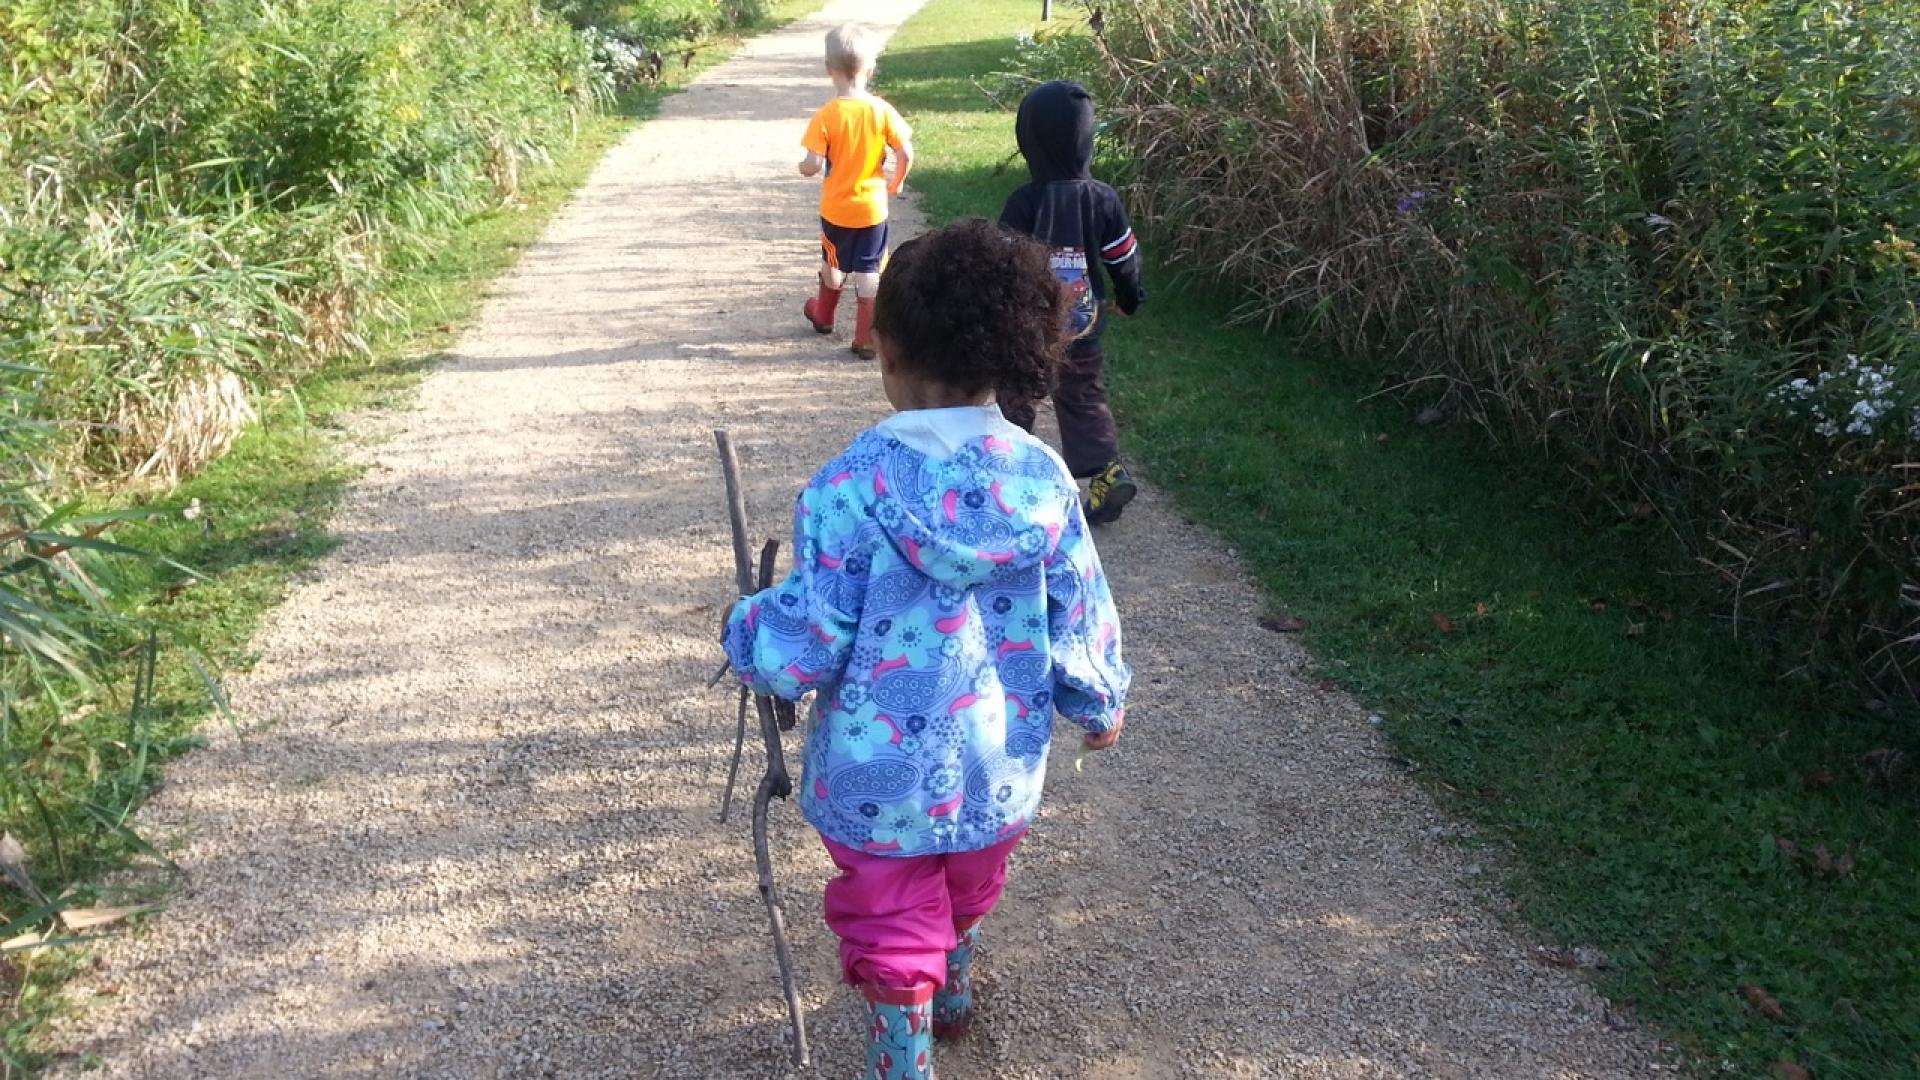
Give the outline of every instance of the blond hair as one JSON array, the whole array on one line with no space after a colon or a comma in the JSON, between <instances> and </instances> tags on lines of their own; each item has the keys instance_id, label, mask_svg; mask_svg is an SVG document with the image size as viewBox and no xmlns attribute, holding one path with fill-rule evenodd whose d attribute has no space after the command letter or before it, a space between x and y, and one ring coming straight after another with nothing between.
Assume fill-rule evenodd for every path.
<instances>
[{"instance_id":1,"label":"blond hair","mask_svg":"<svg viewBox=\"0 0 1920 1080\"><path fill-rule=\"evenodd\" d=\"M866 29L854 23L844 23L829 31L825 39L825 60L828 71L853 79L873 70L877 56L876 42Z\"/></svg>"}]
</instances>

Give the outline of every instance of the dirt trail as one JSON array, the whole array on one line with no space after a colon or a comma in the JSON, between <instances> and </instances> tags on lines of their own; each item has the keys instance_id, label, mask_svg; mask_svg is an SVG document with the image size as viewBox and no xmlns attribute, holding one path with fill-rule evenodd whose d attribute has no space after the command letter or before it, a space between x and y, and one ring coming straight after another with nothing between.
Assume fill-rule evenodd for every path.
<instances>
[{"instance_id":1,"label":"dirt trail","mask_svg":"<svg viewBox=\"0 0 1920 1080\"><path fill-rule=\"evenodd\" d=\"M801 121L823 96L817 42L828 23L851 17L889 30L916 5L900 0L841 0L710 71L616 149L493 298L451 362L431 377L337 520L344 543L273 617L237 703L262 728L179 761L142 827L179 840L190 885L151 929L105 946L102 967L78 988L110 993L55 1034L74 1066L97 1054L108 1077L764 1077L784 1074L785 1026L743 824L713 823L732 715L727 693L701 688L717 657L712 630L732 577L709 429L727 426L743 449L757 529L785 536L791 496L809 471L883 413L874 373L802 326L796 307L810 285L813 187L791 174ZM1300 652L1255 627L1258 594L1222 545L1175 516L1151 489L1099 543L1114 578L1138 679L1128 740L1076 776L1063 738L1046 807L987 935L982 1017L973 1042L938 1059L945 1079L1089 1077L1641 1077L1655 1071L1651 1038L1610 1024L1601 1001L1570 973L1547 967L1477 899L1473 867L1353 703L1312 690ZM834 944L818 918L827 861L792 807L780 806L776 842L822 1077L855 1075L864 1010L835 980Z\"/></svg>"}]
</instances>

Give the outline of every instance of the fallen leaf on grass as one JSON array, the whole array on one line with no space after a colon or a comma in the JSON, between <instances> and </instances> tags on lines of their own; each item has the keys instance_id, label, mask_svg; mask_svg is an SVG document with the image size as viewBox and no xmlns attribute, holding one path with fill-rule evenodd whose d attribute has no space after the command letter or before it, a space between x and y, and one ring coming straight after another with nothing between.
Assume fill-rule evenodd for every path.
<instances>
[{"instance_id":1,"label":"fallen leaf on grass","mask_svg":"<svg viewBox=\"0 0 1920 1080\"><path fill-rule=\"evenodd\" d=\"M1856 867L1855 857L1850 853L1844 852L1836 856L1824 845L1819 845L1808 851L1801 851L1789 837L1775 835L1774 840L1777 849L1791 862L1803 865L1814 877L1824 880L1835 880L1849 876Z\"/></svg>"},{"instance_id":2,"label":"fallen leaf on grass","mask_svg":"<svg viewBox=\"0 0 1920 1080\"><path fill-rule=\"evenodd\" d=\"M133 905L116 907L93 907L63 910L59 915L60 920L70 931L81 931L106 926L132 916L154 910L154 905Z\"/></svg>"},{"instance_id":3,"label":"fallen leaf on grass","mask_svg":"<svg viewBox=\"0 0 1920 1080\"><path fill-rule=\"evenodd\" d=\"M1431 614L1431 618L1435 626L1444 634L1451 634L1457 630L1457 626L1453 620L1443 613L1436 611Z\"/></svg>"},{"instance_id":4,"label":"fallen leaf on grass","mask_svg":"<svg viewBox=\"0 0 1920 1080\"><path fill-rule=\"evenodd\" d=\"M1849 853L1843 853L1838 856L1832 856L1826 847L1822 846L1815 849L1810 857L1816 877L1823 879L1836 880L1849 876L1855 868L1855 858Z\"/></svg>"},{"instance_id":5,"label":"fallen leaf on grass","mask_svg":"<svg viewBox=\"0 0 1920 1080\"><path fill-rule=\"evenodd\" d=\"M1787 1018L1786 1011L1779 1001L1756 984L1746 984L1741 987L1742 995L1754 1009L1773 1021L1785 1022Z\"/></svg>"},{"instance_id":6,"label":"fallen leaf on grass","mask_svg":"<svg viewBox=\"0 0 1920 1080\"><path fill-rule=\"evenodd\" d=\"M1542 947L1536 952L1537 959L1542 963L1550 966L1568 969L1577 969L1579 965L1578 961L1569 951Z\"/></svg>"},{"instance_id":7,"label":"fallen leaf on grass","mask_svg":"<svg viewBox=\"0 0 1920 1080\"><path fill-rule=\"evenodd\" d=\"M1540 962L1550 966L1571 969L1603 969L1610 966L1610 960L1606 954L1600 950L1588 947L1576 947L1569 949L1548 948L1542 947L1537 950L1536 957Z\"/></svg>"},{"instance_id":8,"label":"fallen leaf on grass","mask_svg":"<svg viewBox=\"0 0 1920 1080\"><path fill-rule=\"evenodd\" d=\"M31 948L40 944L43 940L41 934L30 932L0 942L0 954L23 949Z\"/></svg>"},{"instance_id":9,"label":"fallen leaf on grass","mask_svg":"<svg viewBox=\"0 0 1920 1080\"><path fill-rule=\"evenodd\" d=\"M23 847L11 833L0 833L0 873L17 889L39 905L46 904L47 898L33 883L25 868L25 853Z\"/></svg>"},{"instance_id":10,"label":"fallen leaf on grass","mask_svg":"<svg viewBox=\"0 0 1920 1080\"><path fill-rule=\"evenodd\" d=\"M1257 623L1265 629L1277 633L1298 633L1304 631L1309 625L1305 618L1288 614L1260 616Z\"/></svg>"},{"instance_id":11,"label":"fallen leaf on grass","mask_svg":"<svg viewBox=\"0 0 1920 1080\"><path fill-rule=\"evenodd\" d=\"M1625 627L1625 634L1629 637L1641 637L1646 635L1647 627L1645 623L1628 622Z\"/></svg>"},{"instance_id":12,"label":"fallen leaf on grass","mask_svg":"<svg viewBox=\"0 0 1920 1080\"><path fill-rule=\"evenodd\" d=\"M1772 1068L1773 1074L1781 1080L1812 1080L1813 1073L1805 1067L1794 1062L1782 1061L1774 1064Z\"/></svg>"},{"instance_id":13,"label":"fallen leaf on grass","mask_svg":"<svg viewBox=\"0 0 1920 1080\"><path fill-rule=\"evenodd\" d=\"M1811 790L1821 790L1831 785L1834 781L1834 775L1830 770L1822 768L1808 771L1803 776L1803 781L1806 787Z\"/></svg>"},{"instance_id":14,"label":"fallen leaf on grass","mask_svg":"<svg viewBox=\"0 0 1920 1080\"><path fill-rule=\"evenodd\" d=\"M1880 748L1861 755L1859 762L1867 774L1869 781L1877 787L1890 788L1897 773L1901 771L1906 762L1906 756L1901 750L1890 748Z\"/></svg>"},{"instance_id":15,"label":"fallen leaf on grass","mask_svg":"<svg viewBox=\"0 0 1920 1080\"><path fill-rule=\"evenodd\" d=\"M1838 878L1848 876L1855 867L1854 857L1849 853L1843 853L1836 857L1832 855L1825 846L1819 846L1811 856L1817 875L1823 878Z\"/></svg>"},{"instance_id":16,"label":"fallen leaf on grass","mask_svg":"<svg viewBox=\"0 0 1920 1080\"><path fill-rule=\"evenodd\" d=\"M1489 612L1488 606L1483 602L1475 603L1475 614L1479 616L1486 616Z\"/></svg>"}]
</instances>

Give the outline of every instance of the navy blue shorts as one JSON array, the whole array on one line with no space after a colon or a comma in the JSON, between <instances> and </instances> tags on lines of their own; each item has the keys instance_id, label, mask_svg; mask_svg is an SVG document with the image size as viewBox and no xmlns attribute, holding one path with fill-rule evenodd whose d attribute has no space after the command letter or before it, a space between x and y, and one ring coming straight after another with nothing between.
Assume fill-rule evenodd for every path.
<instances>
[{"instance_id":1,"label":"navy blue shorts","mask_svg":"<svg viewBox=\"0 0 1920 1080\"><path fill-rule=\"evenodd\" d=\"M878 273L885 262L888 232L887 222L861 228L849 228L835 225L822 218L820 223L823 260L827 266L845 273Z\"/></svg>"}]
</instances>

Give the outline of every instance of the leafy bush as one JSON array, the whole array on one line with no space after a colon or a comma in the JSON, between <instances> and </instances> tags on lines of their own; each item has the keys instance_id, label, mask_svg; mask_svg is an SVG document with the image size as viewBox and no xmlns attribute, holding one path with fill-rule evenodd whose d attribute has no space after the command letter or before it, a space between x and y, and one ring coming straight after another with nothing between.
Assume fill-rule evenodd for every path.
<instances>
[{"instance_id":1,"label":"leafy bush","mask_svg":"<svg viewBox=\"0 0 1920 1080\"><path fill-rule=\"evenodd\" d=\"M378 290L391 273L408 268L458 219L514 193L521 164L541 161L572 136L575 117L607 89L577 33L515 0L437 0L400 7L379 0L312 0L283 4L170 0L20 0L0 15L15 46L0 85L0 336L35 374L37 407L77 433L57 459L100 475L174 477L217 454L252 414L247 396L298 376L319 357L357 347L384 312Z\"/></svg>"},{"instance_id":2,"label":"leafy bush","mask_svg":"<svg viewBox=\"0 0 1920 1080\"><path fill-rule=\"evenodd\" d=\"M768 0L548 0L550 7L583 28L596 27L609 31L660 52L712 35L745 28L763 20L768 12Z\"/></svg>"},{"instance_id":3,"label":"leafy bush","mask_svg":"<svg viewBox=\"0 0 1920 1080\"><path fill-rule=\"evenodd\" d=\"M541 162L572 139L578 117L612 89L572 26L519 0L0 0L0 409L0 871L0 1073L14 1075L18 1021L36 1012L19 980L23 932L46 932L59 909L89 901L100 860L143 847L124 824L151 778L150 762L179 742L186 723L158 723L151 707L157 639L119 611L110 518L79 518L68 501L89 486L168 483L219 455L254 416L257 402L312 371L320 359L366 350L367 335L395 313L384 290L418 264L464 219L514 197L523 164Z\"/></svg>"},{"instance_id":4,"label":"leafy bush","mask_svg":"<svg viewBox=\"0 0 1920 1080\"><path fill-rule=\"evenodd\" d=\"M1451 0L1437 5L1405 0L1130 0L1104 6L1104 30L1090 45L1113 145L1139 208L1180 261L1218 271L1246 289L1248 319L1299 318L1354 353L1379 357L1385 378L1428 403L1472 417L1498 438L1544 446L1625 513L1661 512L1694 557L1727 585L1737 623L1833 673L1862 671L1886 693L1912 697L1920 650L1920 503L1912 495L1920 412L1920 7L1904 0Z\"/></svg>"}]
</instances>

